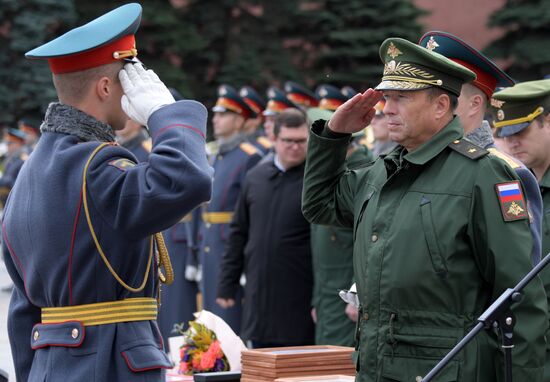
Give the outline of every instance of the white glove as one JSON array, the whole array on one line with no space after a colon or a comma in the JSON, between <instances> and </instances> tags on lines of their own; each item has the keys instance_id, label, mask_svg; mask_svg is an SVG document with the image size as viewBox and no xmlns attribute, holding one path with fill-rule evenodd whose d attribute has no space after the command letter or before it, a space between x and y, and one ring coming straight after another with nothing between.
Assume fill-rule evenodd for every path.
<instances>
[{"instance_id":1,"label":"white glove","mask_svg":"<svg viewBox=\"0 0 550 382\"><path fill-rule=\"evenodd\" d=\"M124 93L121 99L121 105L123 110L129 118L139 123L146 127L150 116L157 110L164 106L175 102L174 98L164 84L152 70L145 70L141 64L126 64L123 69L119 72L119 77Z\"/></svg>"},{"instance_id":2,"label":"white glove","mask_svg":"<svg viewBox=\"0 0 550 382\"><path fill-rule=\"evenodd\" d=\"M360 304L359 299L357 295L356 284L354 283L350 288L350 290L340 290L339 293L340 298L345 302L355 307L355 308L359 308Z\"/></svg>"},{"instance_id":3,"label":"white glove","mask_svg":"<svg viewBox=\"0 0 550 382\"><path fill-rule=\"evenodd\" d=\"M196 281L198 273L198 269L196 266L190 265L186 265L185 270L184 276L187 281L191 281L192 282Z\"/></svg>"}]
</instances>

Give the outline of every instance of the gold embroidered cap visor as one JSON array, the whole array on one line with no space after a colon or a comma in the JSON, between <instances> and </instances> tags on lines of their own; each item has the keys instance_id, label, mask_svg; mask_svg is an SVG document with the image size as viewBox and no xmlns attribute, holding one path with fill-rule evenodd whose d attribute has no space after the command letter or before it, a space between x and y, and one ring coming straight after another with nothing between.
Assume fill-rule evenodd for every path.
<instances>
[{"instance_id":1,"label":"gold embroidered cap visor","mask_svg":"<svg viewBox=\"0 0 550 382\"><path fill-rule=\"evenodd\" d=\"M398 38L389 38L384 41L380 48L380 56L385 66L381 83L377 86L375 90L420 90L436 86L448 91L456 96L460 95L462 84L473 81L476 77L475 73L468 69L439 54L404 39Z\"/></svg>"},{"instance_id":2,"label":"gold embroidered cap visor","mask_svg":"<svg viewBox=\"0 0 550 382\"><path fill-rule=\"evenodd\" d=\"M520 83L495 93L492 98L490 111L494 118L494 125L497 130L497 136L502 137L506 137L520 132L529 126L534 119L550 110L550 80L538 80Z\"/></svg>"}]
</instances>

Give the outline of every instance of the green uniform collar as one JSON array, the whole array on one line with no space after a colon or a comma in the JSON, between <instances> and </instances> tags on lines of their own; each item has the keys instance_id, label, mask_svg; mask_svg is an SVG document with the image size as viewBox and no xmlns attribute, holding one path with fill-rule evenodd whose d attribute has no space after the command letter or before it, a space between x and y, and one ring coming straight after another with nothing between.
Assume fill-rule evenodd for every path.
<instances>
[{"instance_id":1,"label":"green uniform collar","mask_svg":"<svg viewBox=\"0 0 550 382\"><path fill-rule=\"evenodd\" d=\"M550 188L550 168L548 168L543 176L543 177L539 183L540 186L546 188Z\"/></svg>"},{"instance_id":2,"label":"green uniform collar","mask_svg":"<svg viewBox=\"0 0 550 382\"><path fill-rule=\"evenodd\" d=\"M462 138L463 134L463 128L456 116L452 121L430 139L412 152L408 153L404 156L404 159L411 163L418 165L423 165L443 151L449 144L458 139Z\"/></svg>"}]
</instances>

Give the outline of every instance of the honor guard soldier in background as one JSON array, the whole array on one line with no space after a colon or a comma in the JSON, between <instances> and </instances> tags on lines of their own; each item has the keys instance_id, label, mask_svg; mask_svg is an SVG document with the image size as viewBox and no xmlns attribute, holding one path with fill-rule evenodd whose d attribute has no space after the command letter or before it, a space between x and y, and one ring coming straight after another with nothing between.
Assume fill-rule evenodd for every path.
<instances>
[{"instance_id":1,"label":"honor guard soldier in background","mask_svg":"<svg viewBox=\"0 0 550 382\"><path fill-rule=\"evenodd\" d=\"M319 106L319 101L315 94L303 86L296 83L292 81L286 81L284 87L287 98L302 108L303 108L305 112L308 108L315 107Z\"/></svg>"},{"instance_id":2,"label":"honor guard soldier in background","mask_svg":"<svg viewBox=\"0 0 550 382\"><path fill-rule=\"evenodd\" d=\"M24 133L26 137L25 139L25 143L27 147L27 152L30 154L34 149L40 137L40 128L39 130L40 123L32 118L23 118L18 123L18 128Z\"/></svg>"},{"instance_id":3,"label":"honor guard soldier in background","mask_svg":"<svg viewBox=\"0 0 550 382\"><path fill-rule=\"evenodd\" d=\"M4 206L7 199L8 195L13 187L21 169L28 156L25 144L26 135L22 130L11 128L5 130L3 142L6 144L7 150L3 165L3 170L0 179L0 209Z\"/></svg>"},{"instance_id":4,"label":"honor guard soldier in background","mask_svg":"<svg viewBox=\"0 0 550 382\"><path fill-rule=\"evenodd\" d=\"M523 162L528 168L532 170L538 181L543 200L542 235L542 257L546 256L550 251L550 113L550 79L544 80L524 82L498 92L494 94L491 111L494 112L494 123L498 136L503 137L510 153ZM546 359L544 377L545 382L550 381L550 339L548 331L546 335L547 340ZM550 305L550 267L546 266L540 274L545 286Z\"/></svg>"},{"instance_id":5,"label":"honor guard soldier in background","mask_svg":"<svg viewBox=\"0 0 550 382\"><path fill-rule=\"evenodd\" d=\"M250 142L264 154L268 153L273 148L273 144L264 134L262 125L264 118L263 112L265 111L266 103L264 99L252 88L248 86L245 86L240 89L239 94L255 114L255 118L249 118L245 123L244 132Z\"/></svg>"},{"instance_id":6,"label":"honor guard soldier in background","mask_svg":"<svg viewBox=\"0 0 550 382\"><path fill-rule=\"evenodd\" d=\"M243 130L244 123L249 118L254 118L255 114L239 95L235 89L227 85L221 85L218 90L218 99L212 110L214 112L213 121L214 134L218 144L218 152L212 156L212 162L214 169L214 176L212 198L203 208L203 223L200 230L201 243L200 248L200 262L202 269L201 291L203 296L203 307L224 319L236 333L239 333L241 322L241 306L242 290L236 298L235 306L225 309L216 304L216 296L220 264L229 232L229 227L246 173L251 168L261 159L261 153L251 143L247 142Z\"/></svg>"},{"instance_id":7,"label":"honor guard soldier in background","mask_svg":"<svg viewBox=\"0 0 550 382\"><path fill-rule=\"evenodd\" d=\"M147 70L134 58L137 54L134 35L140 23L142 9L139 4L131 3L118 8L27 53L29 59L48 59L59 101L49 105L41 127L42 137L20 173L6 205L3 221L3 247L8 271L15 284L9 309L8 329L18 381L146 381L164 381L163 370L173 366L164 352L156 321L160 279L168 283L173 276L162 239L156 233L170 227L197 205L210 198L212 173L205 154L205 136L207 112L203 105L194 101L175 102L169 91L154 72ZM136 164L133 155L115 143L114 130L122 129L128 117L149 128L153 142L149 163Z\"/></svg>"},{"instance_id":8,"label":"honor guard soldier in background","mask_svg":"<svg viewBox=\"0 0 550 382\"><path fill-rule=\"evenodd\" d=\"M350 86L345 86L341 88L341 93L348 99L352 98L354 96L359 93L356 90Z\"/></svg>"},{"instance_id":9,"label":"honor guard soldier in background","mask_svg":"<svg viewBox=\"0 0 550 382\"><path fill-rule=\"evenodd\" d=\"M465 136L468 140L489 151L491 156L499 158L512 167L521 179L527 201L530 219L530 227L533 238L532 262L535 266L541 260L541 240L542 200L536 178L525 165L495 147L492 131L488 121L484 119L490 105L490 101L496 87L508 87L514 85L514 81L491 61L481 53L457 37L445 32L433 31L425 34L420 40L419 45L443 55L473 71L476 75L476 80L462 86L457 108L455 112L464 128Z\"/></svg>"},{"instance_id":10,"label":"honor guard soldier in background","mask_svg":"<svg viewBox=\"0 0 550 382\"><path fill-rule=\"evenodd\" d=\"M263 114L265 118L264 125L264 130L266 137L272 142L276 139L273 133L274 121L274 117L283 110L290 108L300 108L295 103L288 99L285 93L281 90L273 86L268 88L267 93L268 100L266 108Z\"/></svg>"},{"instance_id":11,"label":"honor guard soldier in background","mask_svg":"<svg viewBox=\"0 0 550 382\"><path fill-rule=\"evenodd\" d=\"M317 87L315 93L316 98L319 99L318 107L325 110L334 111L351 97L347 97L341 90L331 85L324 84Z\"/></svg>"},{"instance_id":12,"label":"honor guard soldier in background","mask_svg":"<svg viewBox=\"0 0 550 382\"><path fill-rule=\"evenodd\" d=\"M346 227L311 224L311 243L314 281L312 305L312 314L315 324L315 343L321 345L354 346L356 342L354 335L358 313L356 308L345 303L339 296L338 292L349 287L353 282L353 230ZM365 165L372 160L372 155L366 146L360 144L365 134L359 134L351 139L346 155L346 163L349 168L357 168ZM325 98L321 98L319 108L312 108L308 110L308 120L313 121L321 119L329 120L337 107L337 102L324 102ZM317 88L317 94L331 97L330 99L338 100L339 89L330 87L325 93L321 88ZM321 109L322 106L336 107L334 110Z\"/></svg>"},{"instance_id":13,"label":"honor guard soldier in background","mask_svg":"<svg viewBox=\"0 0 550 382\"><path fill-rule=\"evenodd\" d=\"M480 314L505 290L516 285L531 269L532 240L526 204L519 178L511 167L482 148L463 139L463 127L453 114L462 85L475 79L472 71L436 53L400 38L389 38L381 44L380 55L385 65L382 81L376 88L383 93L390 137L400 145L390 154L354 171L345 166L345 157L351 133L360 130L374 115L374 106L381 98L380 92L370 89L348 101L337 110L329 122L317 121L312 128L304 181L303 213L310 221L319 224L340 224L354 229L354 268L360 307L358 331L359 350L357 382L420 380L475 325ZM516 320L514 333L513 374L516 381L540 381L543 373L545 349L544 333L548 324L546 296L540 278L536 277L523 290L523 301L512 306ZM500 381L503 377L501 346L493 331L483 331L439 374L439 379L460 382Z\"/></svg>"}]
</instances>

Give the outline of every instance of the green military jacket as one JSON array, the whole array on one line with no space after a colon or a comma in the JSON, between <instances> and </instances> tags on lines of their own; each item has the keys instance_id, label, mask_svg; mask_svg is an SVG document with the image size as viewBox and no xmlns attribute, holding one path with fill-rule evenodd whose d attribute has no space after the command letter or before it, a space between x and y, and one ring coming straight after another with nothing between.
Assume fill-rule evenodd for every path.
<instances>
[{"instance_id":1,"label":"green military jacket","mask_svg":"<svg viewBox=\"0 0 550 382\"><path fill-rule=\"evenodd\" d=\"M542 236L542 259L550 252L550 169L547 169L543 177L539 182L541 193L543 200ZM540 274L547 292L548 304L550 310L550 266L547 265L541 272ZM550 330L549 330L546 337L548 342L547 345L547 357L544 376L544 382L550 382Z\"/></svg>"},{"instance_id":2,"label":"green military jacket","mask_svg":"<svg viewBox=\"0 0 550 382\"><path fill-rule=\"evenodd\" d=\"M539 183L543 200L543 214L542 237L542 258L550 252L550 167L545 173L543 177Z\"/></svg>"},{"instance_id":3,"label":"green military jacket","mask_svg":"<svg viewBox=\"0 0 550 382\"><path fill-rule=\"evenodd\" d=\"M313 300L312 304L317 313L317 321L315 327L315 340L317 344L324 345L355 346L355 340L354 334L356 325L345 313L346 304L338 295L339 290L349 289L353 282L353 230L349 228L323 225L311 224L311 243L314 278ZM355 150L347 159L346 163L349 168L355 168L365 164L372 160L372 155L368 148L363 146Z\"/></svg>"},{"instance_id":4,"label":"green military jacket","mask_svg":"<svg viewBox=\"0 0 550 382\"><path fill-rule=\"evenodd\" d=\"M324 123L317 122L312 129L307 158L303 192L303 214L311 222L319 224L338 224L354 228L354 272L362 308L357 380L362 382L383 381L412 381L424 375L474 326L479 315L508 287L512 287L531 269L530 256L532 245L527 216L520 220L504 221L495 185L519 180L513 170L498 158L483 154L483 149L473 147L460 139L464 132L456 118L427 142L409 154L401 146L369 166L352 171L345 167L345 150L349 138L334 139L323 133ZM546 297L541 279L537 277L524 290L524 300L513 308L518 320L513 351L513 373L515 381L540 381L543 373L547 319ZM487 382L502 380L502 357L496 337L492 332L481 332L434 381ZM461 153L454 148L469 147Z\"/></svg>"}]
</instances>

